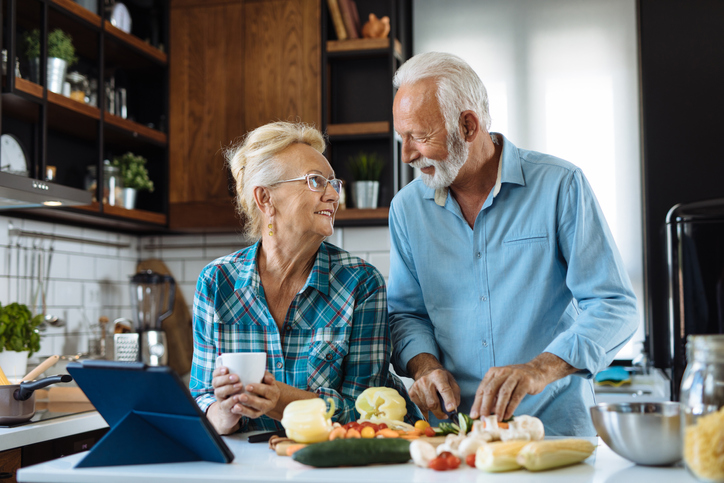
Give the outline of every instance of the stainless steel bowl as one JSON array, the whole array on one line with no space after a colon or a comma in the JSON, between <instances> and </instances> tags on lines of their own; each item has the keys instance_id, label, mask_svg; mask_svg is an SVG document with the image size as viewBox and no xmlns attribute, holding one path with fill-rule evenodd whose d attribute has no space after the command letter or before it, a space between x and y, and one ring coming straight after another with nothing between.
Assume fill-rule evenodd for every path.
<instances>
[{"instance_id":1,"label":"stainless steel bowl","mask_svg":"<svg viewBox=\"0 0 724 483\"><path fill-rule=\"evenodd\" d=\"M593 423L600 436L611 449L621 456L640 465L657 466L674 464L682 459L683 440L680 419L680 404L675 402L630 402L628 403L602 403L590 408Z\"/></svg>"}]
</instances>

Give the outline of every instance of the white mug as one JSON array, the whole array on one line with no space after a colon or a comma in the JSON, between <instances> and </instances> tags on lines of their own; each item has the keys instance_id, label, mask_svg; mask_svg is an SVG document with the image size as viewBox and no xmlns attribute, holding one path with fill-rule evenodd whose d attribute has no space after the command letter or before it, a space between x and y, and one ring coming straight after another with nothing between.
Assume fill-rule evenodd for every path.
<instances>
[{"instance_id":1,"label":"white mug","mask_svg":"<svg viewBox=\"0 0 724 483\"><path fill-rule=\"evenodd\" d=\"M216 367L223 366L228 368L230 373L238 375L242 384L257 383L262 381L266 368L266 352L240 352L238 353L223 353L216 358Z\"/></svg>"}]
</instances>

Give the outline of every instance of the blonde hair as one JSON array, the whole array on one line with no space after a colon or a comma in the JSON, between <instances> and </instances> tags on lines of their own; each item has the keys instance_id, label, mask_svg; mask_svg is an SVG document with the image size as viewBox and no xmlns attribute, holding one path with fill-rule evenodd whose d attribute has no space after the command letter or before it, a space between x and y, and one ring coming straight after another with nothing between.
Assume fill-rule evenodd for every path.
<instances>
[{"instance_id":1,"label":"blonde hair","mask_svg":"<svg viewBox=\"0 0 724 483\"><path fill-rule=\"evenodd\" d=\"M261 212L254 202L254 187L270 187L282 179L288 169L277 161L276 156L292 144L301 143L306 144L323 154L327 143L320 131L308 124L279 121L264 125L246 134L243 139L225 150L225 156L235 182L237 212L244 218L244 234L248 240L257 240L261 238L263 223Z\"/></svg>"}]
</instances>

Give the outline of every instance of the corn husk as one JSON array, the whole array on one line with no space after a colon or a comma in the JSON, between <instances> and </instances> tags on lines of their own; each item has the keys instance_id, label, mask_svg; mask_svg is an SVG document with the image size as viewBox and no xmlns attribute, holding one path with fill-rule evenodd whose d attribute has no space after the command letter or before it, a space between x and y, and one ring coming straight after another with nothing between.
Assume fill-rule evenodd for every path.
<instances>
[{"instance_id":1,"label":"corn husk","mask_svg":"<svg viewBox=\"0 0 724 483\"><path fill-rule=\"evenodd\" d=\"M540 471L578 463L588 458L595 451L596 446L587 440L570 438L571 439L551 440L539 441L526 444L517 455L517 463L521 466L531 471Z\"/></svg>"},{"instance_id":2,"label":"corn husk","mask_svg":"<svg viewBox=\"0 0 724 483\"><path fill-rule=\"evenodd\" d=\"M499 472L515 470L521 468L521 466L516 459L519 451L525 446L530 443L527 441L511 441L507 442L493 442L480 447L476 452L476 467L481 470L488 472Z\"/></svg>"}]
</instances>

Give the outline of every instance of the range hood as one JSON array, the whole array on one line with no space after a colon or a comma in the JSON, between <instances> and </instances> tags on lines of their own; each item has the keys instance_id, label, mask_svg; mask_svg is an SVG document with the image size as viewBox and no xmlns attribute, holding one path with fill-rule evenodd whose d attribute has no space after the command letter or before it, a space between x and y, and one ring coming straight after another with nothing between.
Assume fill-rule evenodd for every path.
<instances>
[{"instance_id":1,"label":"range hood","mask_svg":"<svg viewBox=\"0 0 724 483\"><path fill-rule=\"evenodd\" d=\"M84 190L64 186L55 183L37 180L27 177L0 171L0 209L16 209L63 206L88 205L92 203L92 193Z\"/></svg>"}]
</instances>

